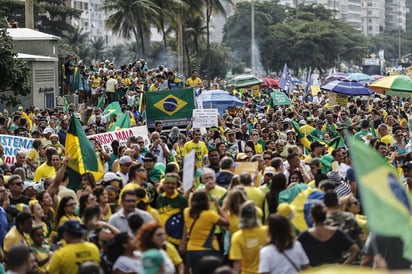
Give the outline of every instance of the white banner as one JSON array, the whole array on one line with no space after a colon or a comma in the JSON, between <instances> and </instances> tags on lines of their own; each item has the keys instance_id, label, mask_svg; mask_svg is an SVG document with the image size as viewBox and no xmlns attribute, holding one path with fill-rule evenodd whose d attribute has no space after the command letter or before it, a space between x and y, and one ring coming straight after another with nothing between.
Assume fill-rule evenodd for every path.
<instances>
[{"instance_id":1,"label":"white banner","mask_svg":"<svg viewBox=\"0 0 412 274\"><path fill-rule=\"evenodd\" d=\"M195 150L192 150L192 151L185 155L183 161L183 185L184 193L185 193L190 189L192 188L193 184L194 177L195 157Z\"/></svg>"},{"instance_id":2,"label":"white banner","mask_svg":"<svg viewBox=\"0 0 412 274\"><path fill-rule=\"evenodd\" d=\"M36 139L9 135L0 135L0 144L3 146L4 150L4 162L10 165L14 164L15 160L15 156L17 152L22 151L26 152L27 155L27 153L32 147L33 141Z\"/></svg>"},{"instance_id":3,"label":"white banner","mask_svg":"<svg viewBox=\"0 0 412 274\"><path fill-rule=\"evenodd\" d=\"M97 140L101 145L101 147L107 151L111 151L111 145L112 141L117 140L119 141L121 147L122 146L126 146L127 141L130 136L143 137L145 141L145 146L148 146L150 144L149 133L147 126L140 126L138 127L134 127L111 132L109 132L88 136L88 138L93 138Z\"/></svg>"},{"instance_id":4,"label":"white banner","mask_svg":"<svg viewBox=\"0 0 412 274\"><path fill-rule=\"evenodd\" d=\"M217 127L218 125L218 109L193 109L193 119L194 117L193 124L193 128L199 128L203 127L208 128L213 126Z\"/></svg>"}]
</instances>

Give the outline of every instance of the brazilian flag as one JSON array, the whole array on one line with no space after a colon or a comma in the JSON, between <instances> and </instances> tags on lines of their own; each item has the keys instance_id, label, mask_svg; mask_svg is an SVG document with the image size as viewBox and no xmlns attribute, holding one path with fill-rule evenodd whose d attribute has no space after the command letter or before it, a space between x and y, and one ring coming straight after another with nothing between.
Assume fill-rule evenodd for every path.
<instances>
[{"instance_id":1,"label":"brazilian flag","mask_svg":"<svg viewBox=\"0 0 412 274\"><path fill-rule=\"evenodd\" d=\"M110 131L114 131L126 128L130 128L131 123L130 120L129 112L126 112L122 114L112 126L111 125Z\"/></svg>"},{"instance_id":2,"label":"brazilian flag","mask_svg":"<svg viewBox=\"0 0 412 274\"><path fill-rule=\"evenodd\" d=\"M103 116L109 121L111 115L114 114L118 117L121 113L121 107L118 101L115 101L108 105L104 110L101 115Z\"/></svg>"},{"instance_id":3,"label":"brazilian flag","mask_svg":"<svg viewBox=\"0 0 412 274\"><path fill-rule=\"evenodd\" d=\"M82 80L82 78L79 67L78 66L74 66L73 73L73 80L70 86L70 91L73 93L79 89L83 87Z\"/></svg>"},{"instance_id":4,"label":"brazilian flag","mask_svg":"<svg viewBox=\"0 0 412 274\"><path fill-rule=\"evenodd\" d=\"M403 257L412 261L412 202L410 194L406 188L400 181L397 170L387 164L387 160L380 155L375 149L352 137L349 137L348 142L351 152L350 154L359 188L361 200L368 220L368 225L371 231L383 236L398 237L403 240Z\"/></svg>"},{"instance_id":5,"label":"brazilian flag","mask_svg":"<svg viewBox=\"0 0 412 274\"><path fill-rule=\"evenodd\" d=\"M105 104L105 98L104 94L101 94L98 101L97 107L100 107L98 108L103 109Z\"/></svg>"},{"instance_id":6,"label":"brazilian flag","mask_svg":"<svg viewBox=\"0 0 412 274\"><path fill-rule=\"evenodd\" d=\"M65 146L66 150L66 156L70 158L68 165L69 181L68 187L74 190L80 189L81 183L81 175L87 172L91 172L94 176L96 181L100 181L104 174L103 167L99 162L97 158L97 154L88 139L78 119L72 114L69 129L67 133Z\"/></svg>"},{"instance_id":7,"label":"brazilian flag","mask_svg":"<svg viewBox=\"0 0 412 274\"><path fill-rule=\"evenodd\" d=\"M194 88L188 88L190 89L173 90L159 91L146 93L146 114L148 127L154 127L154 123L161 120L164 126L177 126L182 125L186 126L191 119L193 111L195 107Z\"/></svg>"}]
</instances>

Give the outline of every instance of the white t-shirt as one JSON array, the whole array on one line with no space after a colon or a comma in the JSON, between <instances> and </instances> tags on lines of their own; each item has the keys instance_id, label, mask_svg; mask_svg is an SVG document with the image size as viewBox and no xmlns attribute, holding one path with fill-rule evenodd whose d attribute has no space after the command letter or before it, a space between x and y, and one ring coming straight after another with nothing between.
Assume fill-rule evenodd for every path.
<instances>
[{"instance_id":1,"label":"white t-shirt","mask_svg":"<svg viewBox=\"0 0 412 274\"><path fill-rule=\"evenodd\" d=\"M152 148L152 152L157 158L157 163L162 163L166 165L167 161L167 160L164 155L163 150L160 144L158 144L153 150ZM168 145L164 145L166 151L170 152L167 146Z\"/></svg>"},{"instance_id":2,"label":"white t-shirt","mask_svg":"<svg viewBox=\"0 0 412 274\"><path fill-rule=\"evenodd\" d=\"M125 273L140 273L142 270L142 263L140 259L136 258L131 258L123 255L118 258L114 264L112 269L115 270L119 270Z\"/></svg>"},{"instance_id":3,"label":"white t-shirt","mask_svg":"<svg viewBox=\"0 0 412 274\"><path fill-rule=\"evenodd\" d=\"M164 273L167 274L173 274L177 271L175 271L175 267L173 263L169 257L168 256L166 252L167 251L161 250L160 251L163 257L164 261Z\"/></svg>"},{"instance_id":4,"label":"white t-shirt","mask_svg":"<svg viewBox=\"0 0 412 274\"><path fill-rule=\"evenodd\" d=\"M263 247L260 251L259 273L282 274L294 274L299 272L295 268L283 254L281 254L273 244ZM284 252L299 269L302 265L309 265L309 260L301 245L299 241L295 241L294 246Z\"/></svg>"}]
</instances>

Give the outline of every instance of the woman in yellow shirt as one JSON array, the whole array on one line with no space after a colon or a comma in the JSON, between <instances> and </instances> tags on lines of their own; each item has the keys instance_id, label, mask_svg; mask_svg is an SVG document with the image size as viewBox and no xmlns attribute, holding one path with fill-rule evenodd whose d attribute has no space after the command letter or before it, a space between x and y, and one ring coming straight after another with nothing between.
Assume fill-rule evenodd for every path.
<instances>
[{"instance_id":1,"label":"woman in yellow shirt","mask_svg":"<svg viewBox=\"0 0 412 274\"><path fill-rule=\"evenodd\" d=\"M204 257L210 255L217 255L219 251L219 246L216 238L214 234L215 229L215 225L228 226L229 222L225 213L221 208L217 199L213 197L211 198L215 205L217 211L210 210L209 205L209 196L206 190L199 190L193 193L190 205L190 207L184 210L184 219L185 223L184 234L178 250L183 251L186 244L186 239L188 239L186 250L188 255L190 268L194 271L196 268L198 262Z\"/></svg>"},{"instance_id":2,"label":"woman in yellow shirt","mask_svg":"<svg viewBox=\"0 0 412 274\"><path fill-rule=\"evenodd\" d=\"M65 221L70 220L76 220L80 221L79 217L75 215L75 211L77 203L76 202L73 198L69 196L64 196L61 200L58 206L55 223L57 227L61 226Z\"/></svg>"}]
</instances>

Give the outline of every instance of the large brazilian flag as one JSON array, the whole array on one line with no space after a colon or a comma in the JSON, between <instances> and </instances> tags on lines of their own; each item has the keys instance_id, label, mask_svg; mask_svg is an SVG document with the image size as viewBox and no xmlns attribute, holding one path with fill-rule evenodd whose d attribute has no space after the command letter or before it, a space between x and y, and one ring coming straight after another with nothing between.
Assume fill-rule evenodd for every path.
<instances>
[{"instance_id":1,"label":"large brazilian flag","mask_svg":"<svg viewBox=\"0 0 412 274\"><path fill-rule=\"evenodd\" d=\"M155 121L161 121L165 127L174 126L186 126L191 119L195 104L194 95L194 91L193 87L188 89L158 91L146 93L146 114L148 127L154 127Z\"/></svg>"},{"instance_id":2,"label":"large brazilian flag","mask_svg":"<svg viewBox=\"0 0 412 274\"><path fill-rule=\"evenodd\" d=\"M350 154L357 181L359 186L361 201L366 213L370 230L380 235L392 237L399 237L404 243L403 257L412 261L412 211L410 194L405 187L400 182L397 170L387 164L387 160L385 159L374 149L360 141L350 137L348 141L351 153Z\"/></svg>"},{"instance_id":3,"label":"large brazilian flag","mask_svg":"<svg viewBox=\"0 0 412 274\"><path fill-rule=\"evenodd\" d=\"M102 165L99 162L95 151L88 139L78 119L72 114L70 125L67 133L65 146L66 150L66 156L70 158L68 165L69 181L68 187L75 190L79 189L81 185L81 175L87 172L91 172L94 176L95 180L98 181L102 178L104 173Z\"/></svg>"},{"instance_id":4,"label":"large brazilian flag","mask_svg":"<svg viewBox=\"0 0 412 274\"><path fill-rule=\"evenodd\" d=\"M74 66L73 73L73 80L71 83L70 87L70 91L73 93L77 91L79 89L83 87L82 78L79 67L78 66Z\"/></svg>"}]
</instances>

